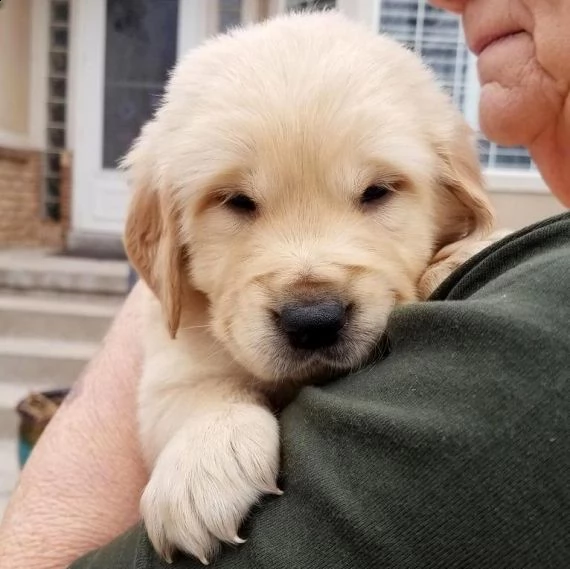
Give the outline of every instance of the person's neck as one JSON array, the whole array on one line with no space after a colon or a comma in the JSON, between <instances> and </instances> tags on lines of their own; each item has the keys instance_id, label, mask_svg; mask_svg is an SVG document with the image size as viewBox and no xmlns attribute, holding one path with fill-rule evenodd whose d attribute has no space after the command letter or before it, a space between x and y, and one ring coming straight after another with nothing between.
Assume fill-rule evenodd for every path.
<instances>
[{"instance_id":1,"label":"person's neck","mask_svg":"<svg viewBox=\"0 0 570 569\"><path fill-rule=\"evenodd\" d=\"M563 115L557 124L541 133L533 142L529 149L531 155L550 190L565 207L570 207L570 102L567 100Z\"/></svg>"}]
</instances>

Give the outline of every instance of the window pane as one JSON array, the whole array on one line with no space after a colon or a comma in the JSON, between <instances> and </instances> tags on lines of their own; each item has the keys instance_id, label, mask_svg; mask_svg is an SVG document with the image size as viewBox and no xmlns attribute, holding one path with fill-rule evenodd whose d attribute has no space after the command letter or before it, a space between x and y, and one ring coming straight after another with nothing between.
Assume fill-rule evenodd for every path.
<instances>
[{"instance_id":1,"label":"window pane","mask_svg":"<svg viewBox=\"0 0 570 569\"><path fill-rule=\"evenodd\" d=\"M65 98L66 92L66 79L57 77L58 78L50 78L49 83L50 96L54 98L61 99Z\"/></svg>"},{"instance_id":2,"label":"window pane","mask_svg":"<svg viewBox=\"0 0 570 569\"><path fill-rule=\"evenodd\" d=\"M56 123L65 124L65 103L50 103L48 106L48 115L50 123Z\"/></svg>"},{"instance_id":3,"label":"window pane","mask_svg":"<svg viewBox=\"0 0 570 569\"><path fill-rule=\"evenodd\" d=\"M68 45L68 30L63 27L55 27L50 30L51 37L50 40L51 45L55 48L65 49Z\"/></svg>"},{"instance_id":4,"label":"window pane","mask_svg":"<svg viewBox=\"0 0 570 569\"><path fill-rule=\"evenodd\" d=\"M421 55L424 60L434 71L444 89L452 96L454 103L466 113L466 91L469 87L468 79L469 63L468 51L463 38L459 18L449 13L433 8L424 0L379 0L381 4L379 28L386 33ZM510 168L527 170L534 167L528 154L524 148L507 148L491 143L481 136L480 141L480 157L483 165L492 168Z\"/></svg>"},{"instance_id":5,"label":"window pane","mask_svg":"<svg viewBox=\"0 0 570 569\"><path fill-rule=\"evenodd\" d=\"M241 24L241 14L242 4L241 0L218 0L219 20L218 30L221 34L228 30Z\"/></svg>"},{"instance_id":6,"label":"window pane","mask_svg":"<svg viewBox=\"0 0 570 569\"><path fill-rule=\"evenodd\" d=\"M50 54L50 65L52 74L56 74L65 75L67 71L67 54L64 52L54 52Z\"/></svg>"},{"instance_id":7,"label":"window pane","mask_svg":"<svg viewBox=\"0 0 570 569\"><path fill-rule=\"evenodd\" d=\"M336 8L336 0L287 0L287 10L294 10L319 9Z\"/></svg>"},{"instance_id":8,"label":"window pane","mask_svg":"<svg viewBox=\"0 0 570 569\"><path fill-rule=\"evenodd\" d=\"M103 168L114 168L125 153L145 122L150 118L159 100L168 72L176 62L178 0L107 0L105 61L103 152Z\"/></svg>"},{"instance_id":9,"label":"window pane","mask_svg":"<svg viewBox=\"0 0 570 569\"><path fill-rule=\"evenodd\" d=\"M67 25L69 18L69 8L67 0L61 1L56 0L52 2L51 9L51 17L52 23L56 24L61 23Z\"/></svg>"}]
</instances>

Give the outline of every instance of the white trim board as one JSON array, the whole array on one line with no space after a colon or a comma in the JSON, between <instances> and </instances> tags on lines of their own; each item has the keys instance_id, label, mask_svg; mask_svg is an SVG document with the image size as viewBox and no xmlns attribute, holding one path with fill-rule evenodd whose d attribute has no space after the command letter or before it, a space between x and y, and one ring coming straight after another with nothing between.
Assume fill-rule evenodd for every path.
<instances>
[{"instance_id":1,"label":"white trim board","mask_svg":"<svg viewBox=\"0 0 570 569\"><path fill-rule=\"evenodd\" d=\"M45 0L32 0L30 5L31 25L30 65L29 98L29 145L42 150L46 147L47 103L48 98L49 40L49 3Z\"/></svg>"},{"instance_id":2,"label":"white trim board","mask_svg":"<svg viewBox=\"0 0 570 569\"><path fill-rule=\"evenodd\" d=\"M32 146L30 138L27 134L20 134L0 129L0 146L8 148L17 149L27 150L32 149Z\"/></svg>"},{"instance_id":3,"label":"white trim board","mask_svg":"<svg viewBox=\"0 0 570 569\"><path fill-rule=\"evenodd\" d=\"M490 192L503 193L548 194L549 190L546 184L539 173L534 171L486 169L484 173L488 188Z\"/></svg>"}]
</instances>

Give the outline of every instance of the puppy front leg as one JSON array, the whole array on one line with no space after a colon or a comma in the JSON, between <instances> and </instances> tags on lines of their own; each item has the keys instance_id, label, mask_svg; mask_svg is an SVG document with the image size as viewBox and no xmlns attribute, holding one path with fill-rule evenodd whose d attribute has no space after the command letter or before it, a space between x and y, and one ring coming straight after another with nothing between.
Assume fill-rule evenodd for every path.
<instances>
[{"instance_id":1,"label":"puppy front leg","mask_svg":"<svg viewBox=\"0 0 570 569\"><path fill-rule=\"evenodd\" d=\"M486 238L478 241L469 241L466 243L459 242L448 246L438 253L435 257L435 261L428 267L418 283L418 291L419 297L423 300L427 300L432 293L442 284L444 280L469 259L494 243L506 237L513 232L506 230L497 230Z\"/></svg>"},{"instance_id":2,"label":"puppy front leg","mask_svg":"<svg viewBox=\"0 0 570 569\"><path fill-rule=\"evenodd\" d=\"M142 426L147 431L143 436L153 467L150 479L141 499L141 511L151 541L159 554L170 561L173 553L177 549L193 555L206 564L217 549L220 541L238 543L244 542L238 537L238 529L250 509L264 493L279 493L276 484L279 462L279 437L277 419L253 394L231 392L222 387L232 383L230 378L225 378L217 384L213 377L199 381L188 378L185 382L180 381L175 389L171 386L165 389L157 388L156 397L147 390L146 419ZM152 413L149 408L148 398L154 399Z\"/></svg>"}]
</instances>

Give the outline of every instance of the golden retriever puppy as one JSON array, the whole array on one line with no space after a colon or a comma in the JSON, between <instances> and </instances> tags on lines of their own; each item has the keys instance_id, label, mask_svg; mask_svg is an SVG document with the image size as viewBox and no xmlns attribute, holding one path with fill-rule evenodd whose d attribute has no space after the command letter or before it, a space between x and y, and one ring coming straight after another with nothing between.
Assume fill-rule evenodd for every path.
<instances>
[{"instance_id":1,"label":"golden retriever puppy","mask_svg":"<svg viewBox=\"0 0 570 569\"><path fill-rule=\"evenodd\" d=\"M160 107L124 160L134 192L124 237L128 255L148 287L144 341L146 354L140 388L140 437L151 474L141 502L142 514L155 549L168 560L176 548L207 562L221 541L239 543L238 528L252 505L265 493L281 493L275 484L279 466L279 427L270 405L282 392L318 378L338 375L358 367L372 355L394 305L424 299L452 269L479 248L494 223L470 130L418 58L389 39L375 34L333 12L288 15L213 39L186 56L173 73Z\"/></svg>"}]
</instances>

